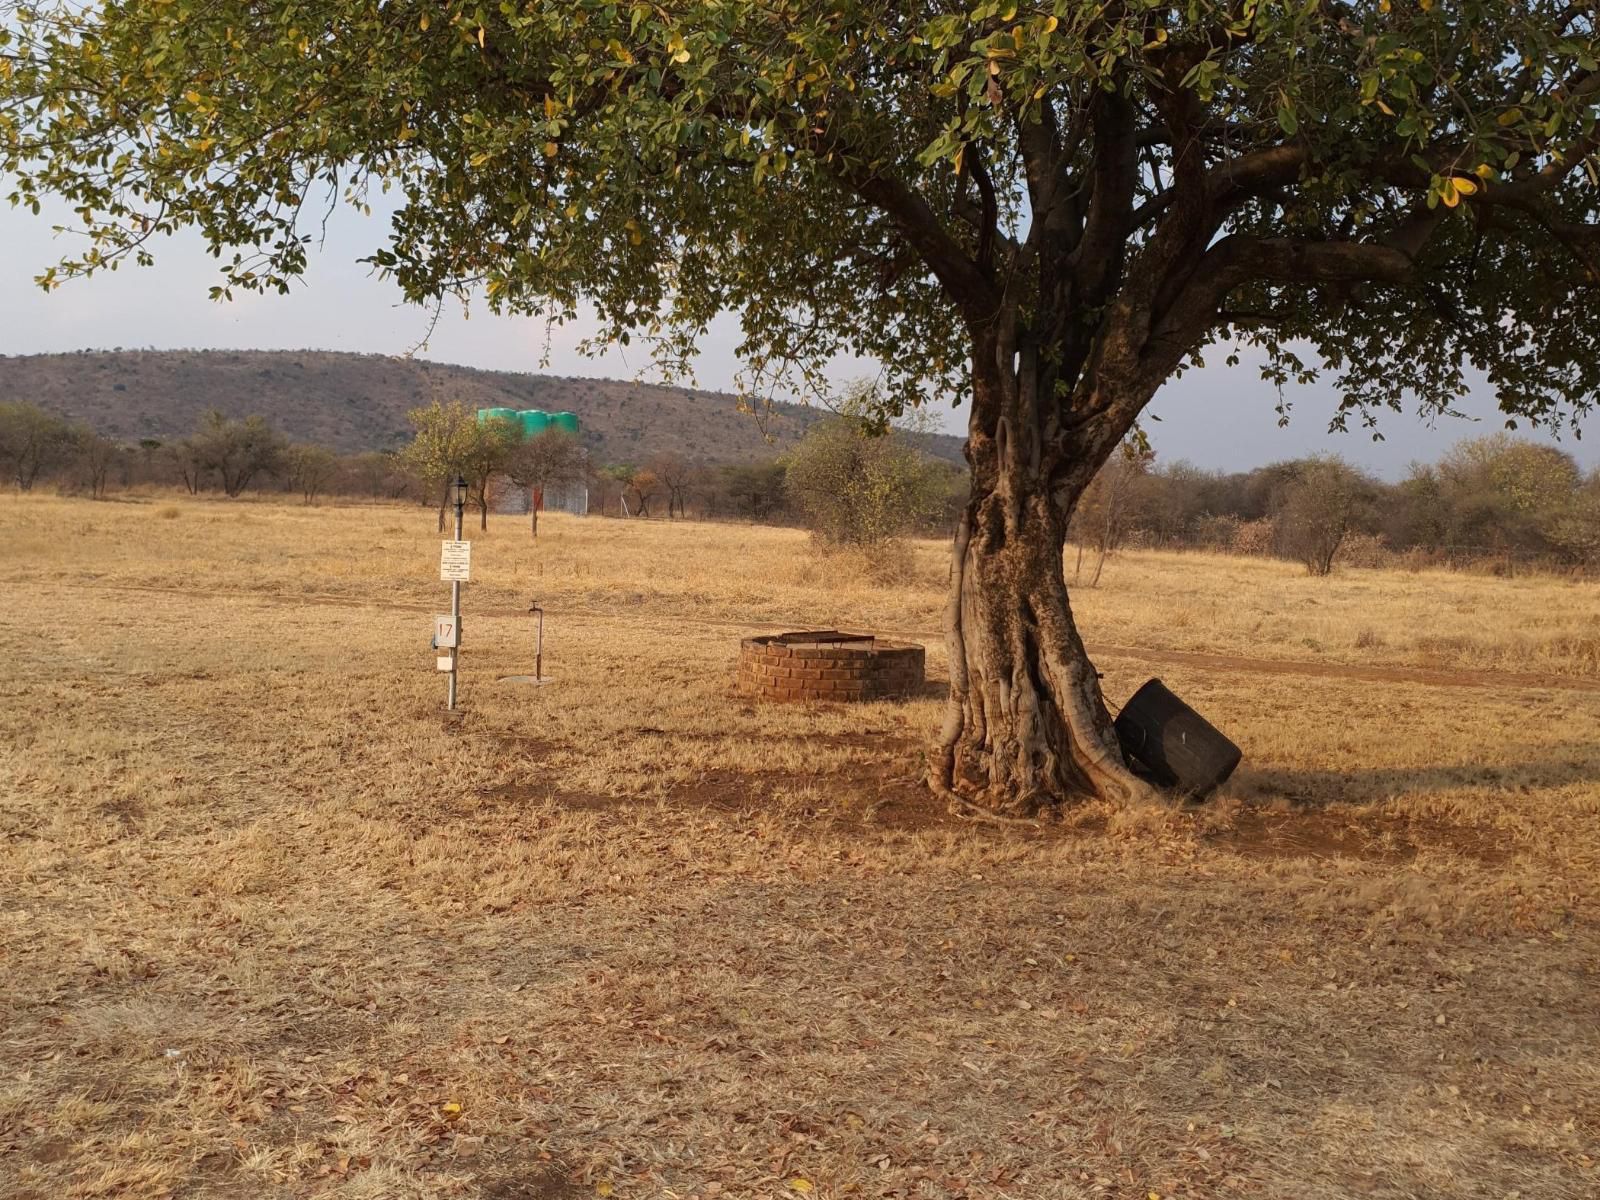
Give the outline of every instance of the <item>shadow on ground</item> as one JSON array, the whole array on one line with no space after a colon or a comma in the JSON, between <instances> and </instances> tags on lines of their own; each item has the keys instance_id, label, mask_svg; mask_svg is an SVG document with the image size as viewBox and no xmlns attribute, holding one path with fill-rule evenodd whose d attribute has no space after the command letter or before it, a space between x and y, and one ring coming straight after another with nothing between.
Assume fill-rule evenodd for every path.
<instances>
[{"instance_id":1,"label":"shadow on ground","mask_svg":"<svg viewBox=\"0 0 1600 1200\"><path fill-rule=\"evenodd\" d=\"M1556 788L1600 782L1600 743L1572 743L1551 747L1548 753L1536 760L1506 764L1441 764L1412 767L1375 767L1344 770L1311 769L1243 764L1227 788L1230 793L1250 803L1278 799L1309 808L1378 803L1412 796L1479 788L1507 791Z\"/></svg>"},{"instance_id":2,"label":"shadow on ground","mask_svg":"<svg viewBox=\"0 0 1600 1200\"><path fill-rule=\"evenodd\" d=\"M1477 789L1506 792L1556 789L1600 782L1600 758L1591 746L1576 743L1557 747L1540 760L1501 765L1445 764L1406 768L1378 767L1338 771L1244 764L1219 797L1153 816L1167 834L1247 857L1267 859L1339 859L1404 864L1425 851L1455 855L1490 866L1507 861L1520 845L1505 830L1389 809L1392 802ZM775 816L796 828L859 829L862 836L963 830L995 837L1096 838L1117 825L1116 814L1098 806L1012 826L977 824L954 815L925 786L926 746L886 731L866 730L851 734L801 736L801 740L870 751L841 768L812 773L708 768L652 797L572 792L549 780L495 789L478 797L478 808L498 810L502 818L533 805L601 813L654 804L738 816ZM639 727L633 735L641 739L695 737L652 727ZM525 751L534 739L506 738L502 742Z\"/></svg>"}]
</instances>

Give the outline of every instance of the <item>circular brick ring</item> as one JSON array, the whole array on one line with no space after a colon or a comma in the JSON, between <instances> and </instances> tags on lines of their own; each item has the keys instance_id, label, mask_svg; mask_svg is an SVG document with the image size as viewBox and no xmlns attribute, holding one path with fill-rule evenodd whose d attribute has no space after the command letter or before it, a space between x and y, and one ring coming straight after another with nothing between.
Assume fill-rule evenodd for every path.
<instances>
[{"instance_id":1,"label":"circular brick ring","mask_svg":"<svg viewBox=\"0 0 1600 1200\"><path fill-rule=\"evenodd\" d=\"M925 650L921 645L829 630L817 632L801 632L743 638L737 675L740 690L753 698L782 701L857 701L907 697L919 690L924 680Z\"/></svg>"}]
</instances>

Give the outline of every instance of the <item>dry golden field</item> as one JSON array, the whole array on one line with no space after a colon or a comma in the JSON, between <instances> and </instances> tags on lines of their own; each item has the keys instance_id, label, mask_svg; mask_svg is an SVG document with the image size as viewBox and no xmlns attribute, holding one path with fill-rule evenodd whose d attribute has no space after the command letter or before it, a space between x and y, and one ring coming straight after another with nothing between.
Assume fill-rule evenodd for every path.
<instances>
[{"instance_id":1,"label":"dry golden field","mask_svg":"<svg viewBox=\"0 0 1600 1200\"><path fill-rule=\"evenodd\" d=\"M1247 760L1226 796L1192 811L1075 809L1057 824L1013 829L955 823L915 785L940 700L852 707L750 707L730 691L738 637L751 632L833 624L921 638L940 676L943 546L922 543L900 581L879 583L858 562L816 559L801 533L763 528L545 518L537 546L511 517L473 533L460 726L444 723L428 615L447 606L430 511L148 497L108 503L0 498L6 592L0 752L0 1197L254 1198L897 1197L1595 1197L1600 1173L1600 587L1566 581L1350 571L1321 582L1284 563L1127 553L1075 600L1113 699L1157 673L1241 743ZM530 597L546 603L548 688L495 682L531 666Z\"/></svg>"}]
</instances>

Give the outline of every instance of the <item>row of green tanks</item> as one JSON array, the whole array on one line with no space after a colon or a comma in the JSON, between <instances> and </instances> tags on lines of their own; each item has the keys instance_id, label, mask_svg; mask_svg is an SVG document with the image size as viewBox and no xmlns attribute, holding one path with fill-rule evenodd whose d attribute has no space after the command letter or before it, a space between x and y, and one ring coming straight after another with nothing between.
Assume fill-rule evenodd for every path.
<instances>
[{"instance_id":1,"label":"row of green tanks","mask_svg":"<svg viewBox=\"0 0 1600 1200\"><path fill-rule=\"evenodd\" d=\"M503 419L518 427L523 439L530 439L553 428L576 436L579 432L579 417L574 413L566 411L552 413L536 409L524 410L496 407L477 410L477 419L480 424L495 419Z\"/></svg>"}]
</instances>

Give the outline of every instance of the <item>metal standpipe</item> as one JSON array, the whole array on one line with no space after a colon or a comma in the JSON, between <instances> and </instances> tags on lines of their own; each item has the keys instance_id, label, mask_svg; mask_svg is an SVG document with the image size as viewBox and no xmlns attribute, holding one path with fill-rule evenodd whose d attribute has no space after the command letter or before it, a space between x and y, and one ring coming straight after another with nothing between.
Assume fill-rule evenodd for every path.
<instances>
[{"instance_id":1,"label":"metal standpipe","mask_svg":"<svg viewBox=\"0 0 1600 1200\"><path fill-rule=\"evenodd\" d=\"M549 684L551 680L543 675L543 633L544 611L539 601L535 599L530 602L528 611L536 617L535 646L535 669L533 674L518 674L499 676L501 682L539 686Z\"/></svg>"},{"instance_id":2,"label":"metal standpipe","mask_svg":"<svg viewBox=\"0 0 1600 1200\"><path fill-rule=\"evenodd\" d=\"M536 654L534 678L534 682L542 682L543 678L542 669L542 644L544 611L536 599L530 604L530 611L536 614Z\"/></svg>"}]
</instances>

